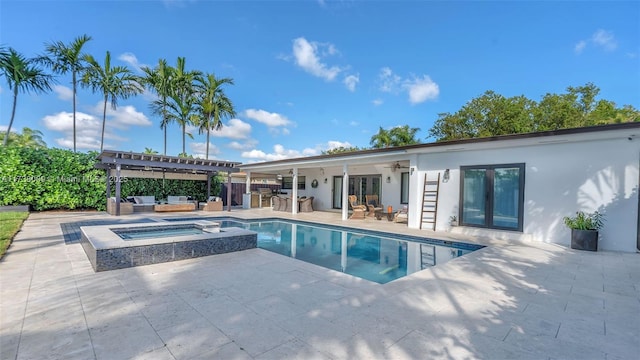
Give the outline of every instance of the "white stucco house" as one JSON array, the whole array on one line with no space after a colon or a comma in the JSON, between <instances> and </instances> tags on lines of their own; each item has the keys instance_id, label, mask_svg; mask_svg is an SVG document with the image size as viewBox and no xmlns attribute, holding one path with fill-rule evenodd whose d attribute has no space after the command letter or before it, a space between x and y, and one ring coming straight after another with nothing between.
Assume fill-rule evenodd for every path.
<instances>
[{"instance_id":1,"label":"white stucco house","mask_svg":"<svg viewBox=\"0 0 640 360\"><path fill-rule=\"evenodd\" d=\"M598 210L605 214L605 227L600 231L599 249L632 252L640 250L639 224L640 142L640 123L623 123L582 128L432 143L239 165L247 175L247 183L266 177L272 177L282 181L283 187L294 198L302 196L314 197L313 210L341 212L343 221L348 219L348 195L356 195L361 203L366 195L377 194L382 204L397 209L408 206L408 227L433 230L433 224L424 222L424 180L439 180L435 230L505 239L545 242L570 245L570 230L564 226L563 217L572 215L579 210L590 212ZM460 226L451 226L450 219L454 215ZM349 225L358 226L353 220Z\"/></svg>"}]
</instances>

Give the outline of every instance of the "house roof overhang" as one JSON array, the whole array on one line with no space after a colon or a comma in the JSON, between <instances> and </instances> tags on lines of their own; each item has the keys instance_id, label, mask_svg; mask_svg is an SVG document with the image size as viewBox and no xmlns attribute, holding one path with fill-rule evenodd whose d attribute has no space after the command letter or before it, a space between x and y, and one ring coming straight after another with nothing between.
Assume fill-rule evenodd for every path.
<instances>
[{"instance_id":1,"label":"house roof overhang","mask_svg":"<svg viewBox=\"0 0 640 360\"><path fill-rule=\"evenodd\" d=\"M478 138L436 142L388 148L364 150L326 155L322 155L240 165L241 171L260 172L280 171L294 167L303 168L312 168L358 164L370 164L408 160L412 154L425 153L440 153L516 147L577 142L623 138L631 140L640 138L640 122L631 122L569 129Z\"/></svg>"}]
</instances>

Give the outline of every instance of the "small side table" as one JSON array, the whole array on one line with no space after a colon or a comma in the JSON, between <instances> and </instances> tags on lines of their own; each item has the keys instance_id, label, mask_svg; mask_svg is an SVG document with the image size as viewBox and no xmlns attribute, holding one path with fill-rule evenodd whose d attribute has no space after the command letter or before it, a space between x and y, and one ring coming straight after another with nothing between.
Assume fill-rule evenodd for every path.
<instances>
[{"instance_id":1,"label":"small side table","mask_svg":"<svg viewBox=\"0 0 640 360\"><path fill-rule=\"evenodd\" d=\"M381 220L382 219L385 215L388 221L393 221L393 218L395 214L395 211L389 212L388 212L384 210L378 210L376 211L375 212L375 216L377 220Z\"/></svg>"}]
</instances>

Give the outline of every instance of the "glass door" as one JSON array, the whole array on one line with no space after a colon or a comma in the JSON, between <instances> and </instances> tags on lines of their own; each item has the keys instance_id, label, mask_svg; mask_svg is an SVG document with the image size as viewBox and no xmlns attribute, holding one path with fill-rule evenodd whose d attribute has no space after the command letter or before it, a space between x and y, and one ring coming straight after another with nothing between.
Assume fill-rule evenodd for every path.
<instances>
[{"instance_id":1,"label":"glass door","mask_svg":"<svg viewBox=\"0 0 640 360\"><path fill-rule=\"evenodd\" d=\"M462 210L461 224L486 225L486 169L469 169L464 171L463 180L463 188L462 201L463 205Z\"/></svg>"},{"instance_id":2,"label":"glass door","mask_svg":"<svg viewBox=\"0 0 640 360\"><path fill-rule=\"evenodd\" d=\"M333 179L333 191L332 208L337 209L341 209L342 207L342 188L343 180L342 176L334 176Z\"/></svg>"}]
</instances>

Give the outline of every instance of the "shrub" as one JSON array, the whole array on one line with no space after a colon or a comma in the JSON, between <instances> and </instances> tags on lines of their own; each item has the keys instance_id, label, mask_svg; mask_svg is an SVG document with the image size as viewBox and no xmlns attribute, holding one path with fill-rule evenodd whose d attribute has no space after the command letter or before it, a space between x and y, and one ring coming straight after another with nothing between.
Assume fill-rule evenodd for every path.
<instances>
[{"instance_id":1,"label":"shrub","mask_svg":"<svg viewBox=\"0 0 640 360\"><path fill-rule=\"evenodd\" d=\"M601 229L603 225L604 221L603 214L597 211L593 213L586 213L582 211L578 211L574 217L564 217L564 221L565 225L571 229L578 230L593 230L597 231Z\"/></svg>"}]
</instances>

